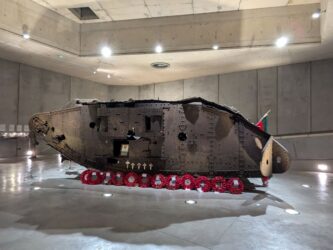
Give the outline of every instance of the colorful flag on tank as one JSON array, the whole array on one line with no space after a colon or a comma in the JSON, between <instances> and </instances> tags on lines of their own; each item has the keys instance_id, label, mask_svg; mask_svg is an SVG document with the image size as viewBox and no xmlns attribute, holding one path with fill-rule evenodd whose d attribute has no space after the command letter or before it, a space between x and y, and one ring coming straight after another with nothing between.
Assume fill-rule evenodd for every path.
<instances>
[{"instance_id":1,"label":"colorful flag on tank","mask_svg":"<svg viewBox=\"0 0 333 250\"><path fill-rule=\"evenodd\" d=\"M267 132L268 130L268 114L270 113L270 109L269 111L265 113L261 119L257 122L256 126L260 128L263 131Z\"/></svg>"}]
</instances>

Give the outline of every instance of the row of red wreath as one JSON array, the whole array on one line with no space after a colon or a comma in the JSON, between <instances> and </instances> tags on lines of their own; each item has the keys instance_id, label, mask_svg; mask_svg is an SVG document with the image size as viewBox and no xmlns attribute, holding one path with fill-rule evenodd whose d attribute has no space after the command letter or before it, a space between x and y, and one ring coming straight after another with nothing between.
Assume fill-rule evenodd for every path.
<instances>
[{"instance_id":1,"label":"row of red wreath","mask_svg":"<svg viewBox=\"0 0 333 250\"><path fill-rule=\"evenodd\" d=\"M234 194L240 194L244 189L243 182L237 177L226 179L221 176L216 176L211 179L205 176L200 176L196 178L189 174L186 174L182 176L172 175L165 176L162 174L158 174L151 176L147 174L143 173L139 175L133 172L130 172L125 175L123 172L103 172L92 170L86 170L80 174L80 178L82 183L91 185L95 185L104 183L119 186L125 185L131 187L137 186L142 187L152 187L158 189L166 187L168 189L174 190L181 188L188 190L196 189L203 192L213 191L218 192L223 192L228 191Z\"/></svg>"}]
</instances>

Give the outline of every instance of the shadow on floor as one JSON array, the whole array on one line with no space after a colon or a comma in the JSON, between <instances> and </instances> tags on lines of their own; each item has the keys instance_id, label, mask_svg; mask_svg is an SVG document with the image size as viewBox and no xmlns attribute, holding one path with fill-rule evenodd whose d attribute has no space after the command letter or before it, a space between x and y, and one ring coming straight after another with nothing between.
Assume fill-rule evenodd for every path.
<instances>
[{"instance_id":1,"label":"shadow on floor","mask_svg":"<svg viewBox=\"0 0 333 250\"><path fill-rule=\"evenodd\" d=\"M180 225L184 223L209 219L231 217L264 215L268 206L284 209L293 207L280 199L263 191L255 191L238 195L207 193L201 193L194 191L186 191L180 190L176 191L107 186L84 186L78 181L71 179L49 179L35 185L41 186L41 190L35 190L31 187L27 187L30 191L21 193L19 199L11 199L0 205L0 211L14 214L22 217L14 223L31 225L42 231L51 230L54 234L66 230L78 232L101 228L107 229L112 233L138 233L165 228L173 224ZM188 199L193 199L198 202L194 205L187 205L184 201ZM102 195L106 192L113 193L112 197L107 198Z\"/></svg>"}]
</instances>

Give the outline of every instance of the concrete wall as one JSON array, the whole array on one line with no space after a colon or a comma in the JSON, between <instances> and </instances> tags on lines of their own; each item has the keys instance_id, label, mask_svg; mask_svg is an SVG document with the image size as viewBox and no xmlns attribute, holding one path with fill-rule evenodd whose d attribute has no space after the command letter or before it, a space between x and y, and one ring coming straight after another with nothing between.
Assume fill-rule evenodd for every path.
<instances>
[{"instance_id":1,"label":"concrete wall","mask_svg":"<svg viewBox=\"0 0 333 250\"><path fill-rule=\"evenodd\" d=\"M281 143L287 147L297 168L308 169L313 169L314 164L324 162L333 163L333 97L333 59L319 61L282 66L255 70L181 80L175 82L163 83L141 86L139 92L140 99L149 99L176 100L196 96L200 96L208 100L235 107L254 124L266 111L271 110L269 117L269 133L277 135Z\"/></svg>"},{"instance_id":2,"label":"concrete wall","mask_svg":"<svg viewBox=\"0 0 333 250\"><path fill-rule=\"evenodd\" d=\"M60 109L68 104L72 100L79 99L98 99L103 101L107 101L112 99L117 100L139 99L139 87L115 86L110 86L57 73L5 60L0 59L0 132L27 132L29 118L35 113ZM24 155L28 148L28 143L27 139L0 139L0 157L10 157L18 155ZM41 153L48 153L52 152L49 147L41 146L39 149Z\"/></svg>"},{"instance_id":3,"label":"concrete wall","mask_svg":"<svg viewBox=\"0 0 333 250\"><path fill-rule=\"evenodd\" d=\"M21 128L23 132L31 115L36 112L57 109L62 107L71 100L78 98L91 99L95 98L106 101L111 99L121 101L131 99L147 99L178 100L191 97L200 96L208 100L235 107L247 118L254 123L268 110L272 110L269 117L269 132L277 137L281 143L287 147L297 167L304 169L311 169L318 163L326 163L333 164L333 100L333 59L290 65L227 74L207 76L198 78L140 86L109 86L8 61L0 59L0 131L5 124L5 130ZM0 157L6 157L25 154L27 146L25 141L12 139L10 140L0 140Z\"/></svg>"}]
</instances>

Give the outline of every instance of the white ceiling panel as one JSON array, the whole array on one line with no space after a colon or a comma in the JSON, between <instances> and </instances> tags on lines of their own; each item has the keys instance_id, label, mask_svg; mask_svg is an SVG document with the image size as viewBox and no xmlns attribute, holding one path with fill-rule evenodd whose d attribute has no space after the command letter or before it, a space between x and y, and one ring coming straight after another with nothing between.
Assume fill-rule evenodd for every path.
<instances>
[{"instance_id":1,"label":"white ceiling panel","mask_svg":"<svg viewBox=\"0 0 333 250\"><path fill-rule=\"evenodd\" d=\"M168 6L166 9L165 5L148 5L148 8L150 12L152 17L174 16L177 15L184 15L193 14L193 6L192 4L184 3L180 3L178 4L173 4L172 6Z\"/></svg>"}]
</instances>

